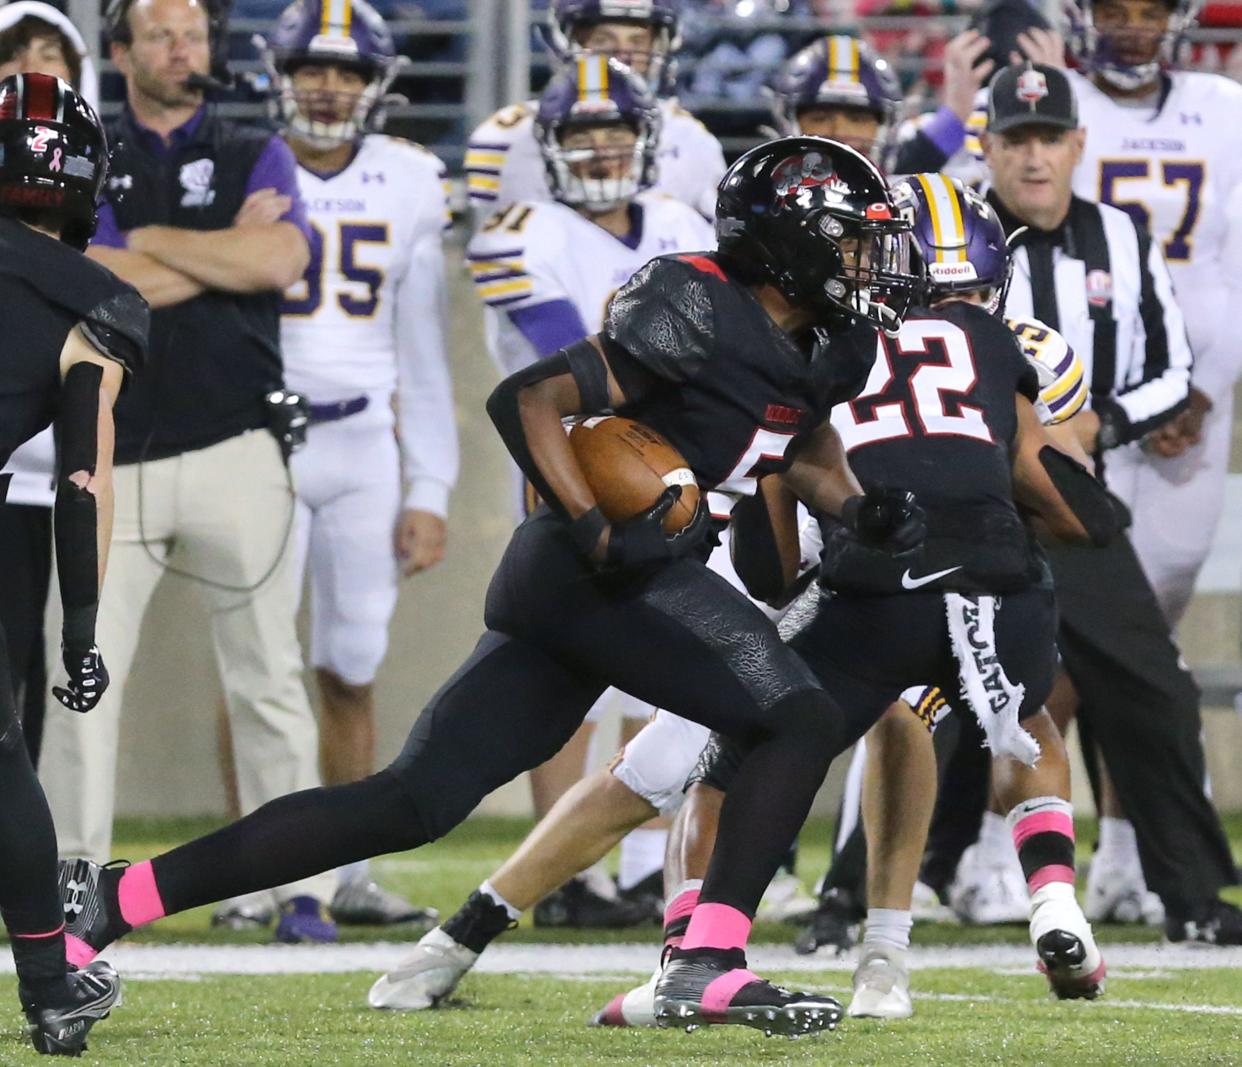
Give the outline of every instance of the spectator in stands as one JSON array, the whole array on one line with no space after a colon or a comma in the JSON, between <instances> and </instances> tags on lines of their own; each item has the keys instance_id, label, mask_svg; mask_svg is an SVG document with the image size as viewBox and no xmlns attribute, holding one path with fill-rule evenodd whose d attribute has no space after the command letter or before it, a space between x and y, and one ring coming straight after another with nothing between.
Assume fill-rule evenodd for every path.
<instances>
[{"instance_id":1,"label":"spectator in stands","mask_svg":"<svg viewBox=\"0 0 1242 1067\"><path fill-rule=\"evenodd\" d=\"M772 0L700 0L697 5L686 5L684 14L687 51L701 56L695 63L688 90L694 96L723 98L746 102L755 101L767 78L784 60L789 51L789 43L781 33L769 30L756 32L755 21L770 20L789 6Z\"/></svg>"}]
</instances>

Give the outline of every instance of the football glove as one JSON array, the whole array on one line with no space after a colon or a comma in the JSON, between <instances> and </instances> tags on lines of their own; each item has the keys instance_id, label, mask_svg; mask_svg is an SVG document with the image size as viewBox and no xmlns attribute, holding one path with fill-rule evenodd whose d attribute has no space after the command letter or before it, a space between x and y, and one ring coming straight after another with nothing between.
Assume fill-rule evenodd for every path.
<instances>
[{"instance_id":1,"label":"football glove","mask_svg":"<svg viewBox=\"0 0 1242 1067\"><path fill-rule=\"evenodd\" d=\"M847 498L842 507L841 521L862 544L896 556L911 551L922 545L927 533L926 516L911 492L883 487L872 487L864 495Z\"/></svg>"},{"instance_id":2,"label":"football glove","mask_svg":"<svg viewBox=\"0 0 1242 1067\"><path fill-rule=\"evenodd\" d=\"M651 507L628 520L611 524L604 566L614 569L628 569L672 560L691 553L703 545L713 531L710 513L701 499L692 520L679 532L669 535L661 525L668 512L680 498L683 487L675 485L666 488Z\"/></svg>"},{"instance_id":3,"label":"football glove","mask_svg":"<svg viewBox=\"0 0 1242 1067\"><path fill-rule=\"evenodd\" d=\"M92 645L86 648L74 648L62 645L62 661L68 676L67 684L53 686L53 694L67 709L86 714L96 706L109 685L109 676L97 645Z\"/></svg>"}]
</instances>

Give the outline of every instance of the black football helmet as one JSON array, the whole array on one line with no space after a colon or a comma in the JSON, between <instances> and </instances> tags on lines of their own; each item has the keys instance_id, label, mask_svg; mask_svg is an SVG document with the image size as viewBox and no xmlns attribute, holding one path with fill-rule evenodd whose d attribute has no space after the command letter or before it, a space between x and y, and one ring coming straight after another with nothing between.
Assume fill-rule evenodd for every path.
<instances>
[{"instance_id":1,"label":"black football helmet","mask_svg":"<svg viewBox=\"0 0 1242 1067\"><path fill-rule=\"evenodd\" d=\"M83 251L95 232L97 204L107 175L108 147L103 128L93 108L65 82L46 74L15 74L0 82L0 212L60 227L61 240Z\"/></svg>"},{"instance_id":2,"label":"black football helmet","mask_svg":"<svg viewBox=\"0 0 1242 1067\"><path fill-rule=\"evenodd\" d=\"M909 247L910 223L898 212L882 174L865 156L846 145L823 138L795 135L768 142L746 152L728 169L717 190L716 229L719 252L746 272L774 284L793 305L813 308L833 318L842 314L869 321L890 333L899 329L920 279L910 267Z\"/></svg>"}]
</instances>

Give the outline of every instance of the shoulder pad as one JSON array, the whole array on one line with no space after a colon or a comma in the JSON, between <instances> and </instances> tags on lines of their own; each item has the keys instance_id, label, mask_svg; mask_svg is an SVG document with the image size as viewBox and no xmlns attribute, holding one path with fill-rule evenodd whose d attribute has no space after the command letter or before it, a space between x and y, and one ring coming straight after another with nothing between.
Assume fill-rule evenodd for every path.
<instances>
[{"instance_id":1,"label":"shoulder pad","mask_svg":"<svg viewBox=\"0 0 1242 1067\"><path fill-rule=\"evenodd\" d=\"M1006 324L1014 334L1024 357L1037 375L1038 395L1031 398L1043 422L1051 425L1067 420L1083 406L1088 392L1085 369L1080 359L1060 333L1035 318L1006 318Z\"/></svg>"},{"instance_id":2,"label":"shoulder pad","mask_svg":"<svg viewBox=\"0 0 1242 1067\"><path fill-rule=\"evenodd\" d=\"M84 335L99 352L121 364L128 374L136 373L145 362L150 321L149 307L145 299L135 290L127 287L98 303L83 319L81 325Z\"/></svg>"},{"instance_id":3,"label":"shoulder pad","mask_svg":"<svg viewBox=\"0 0 1242 1067\"><path fill-rule=\"evenodd\" d=\"M644 266L611 298L602 332L655 375L676 382L692 378L711 355L715 340L715 312L713 292L727 286L727 278L716 262L704 254L656 258Z\"/></svg>"}]
</instances>

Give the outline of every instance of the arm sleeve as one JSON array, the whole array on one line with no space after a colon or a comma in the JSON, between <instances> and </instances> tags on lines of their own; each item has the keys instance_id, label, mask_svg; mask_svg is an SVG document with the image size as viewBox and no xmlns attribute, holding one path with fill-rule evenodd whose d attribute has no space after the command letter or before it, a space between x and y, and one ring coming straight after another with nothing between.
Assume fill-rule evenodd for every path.
<instances>
[{"instance_id":1,"label":"arm sleeve","mask_svg":"<svg viewBox=\"0 0 1242 1067\"><path fill-rule=\"evenodd\" d=\"M396 290L396 333L398 376L398 414L404 479L407 485L403 507L446 515L449 495L458 475L459 457L454 405L446 351L447 304L444 261L440 233L426 233L412 248L409 265Z\"/></svg>"},{"instance_id":2,"label":"arm sleeve","mask_svg":"<svg viewBox=\"0 0 1242 1067\"><path fill-rule=\"evenodd\" d=\"M299 189L297 177L297 163L292 151L283 138L273 135L254 164L248 179L245 191L247 196L261 189L271 188L282 194L290 197L292 201L290 208L279 220L293 223L310 241L310 230L306 206Z\"/></svg>"},{"instance_id":3,"label":"arm sleeve","mask_svg":"<svg viewBox=\"0 0 1242 1067\"><path fill-rule=\"evenodd\" d=\"M1235 327L1233 316L1242 305L1242 165L1234 172L1236 181L1230 188L1225 209L1226 232L1220 265L1222 278L1226 287L1223 308L1212 309L1218 313L1217 326L1209 344L1195 352L1195 363L1192 378L1194 386L1214 401L1232 389L1242 369L1242 338ZM1242 164L1242 148L1240 144L1238 163Z\"/></svg>"},{"instance_id":4,"label":"arm sleeve","mask_svg":"<svg viewBox=\"0 0 1242 1067\"><path fill-rule=\"evenodd\" d=\"M1185 404L1188 395L1192 358L1181 311L1176 302L1169 273L1160 249L1143 229L1139 229L1140 285L1138 314L1143 326L1131 358L1142 364L1128 379L1133 383L1115 396L1114 400L1124 417L1119 433L1118 444L1140 438L1169 418Z\"/></svg>"}]
</instances>

